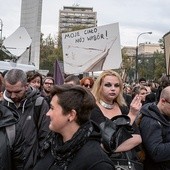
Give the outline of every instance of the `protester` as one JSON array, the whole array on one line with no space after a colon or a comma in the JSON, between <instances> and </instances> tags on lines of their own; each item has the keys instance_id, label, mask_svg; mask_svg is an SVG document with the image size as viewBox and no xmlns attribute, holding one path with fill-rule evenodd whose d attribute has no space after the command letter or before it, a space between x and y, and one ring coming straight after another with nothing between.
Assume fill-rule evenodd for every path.
<instances>
[{"instance_id":1,"label":"protester","mask_svg":"<svg viewBox=\"0 0 170 170\"><path fill-rule=\"evenodd\" d=\"M4 86L4 76L6 73L6 71L2 72L0 72L0 100L1 100L3 96Z\"/></svg>"},{"instance_id":2,"label":"protester","mask_svg":"<svg viewBox=\"0 0 170 170\"><path fill-rule=\"evenodd\" d=\"M28 71L27 74L27 82L33 87L39 89L40 93L42 89L42 76L39 72L35 71Z\"/></svg>"},{"instance_id":3,"label":"protester","mask_svg":"<svg viewBox=\"0 0 170 170\"><path fill-rule=\"evenodd\" d=\"M3 81L0 77L0 102L3 98Z\"/></svg>"},{"instance_id":4,"label":"protester","mask_svg":"<svg viewBox=\"0 0 170 170\"><path fill-rule=\"evenodd\" d=\"M54 84L54 79L51 77L45 77L43 81L43 87L41 95L45 98L48 104L50 105L51 98L50 93L51 90Z\"/></svg>"},{"instance_id":5,"label":"protester","mask_svg":"<svg viewBox=\"0 0 170 170\"><path fill-rule=\"evenodd\" d=\"M54 79L51 77L45 77L43 81L43 91L45 95L46 96L50 96L50 92L54 84Z\"/></svg>"},{"instance_id":6,"label":"protester","mask_svg":"<svg viewBox=\"0 0 170 170\"><path fill-rule=\"evenodd\" d=\"M125 100L128 107L129 109L130 107L130 105L132 101L132 87L130 85L126 84L125 86L124 84L123 91L123 96Z\"/></svg>"},{"instance_id":7,"label":"protester","mask_svg":"<svg viewBox=\"0 0 170 170\"><path fill-rule=\"evenodd\" d=\"M146 104L145 103L146 97L148 93L146 87L141 85L139 86L137 86L133 88L132 93L132 98L133 98L138 94L140 96L142 105Z\"/></svg>"},{"instance_id":8,"label":"protester","mask_svg":"<svg viewBox=\"0 0 170 170\"><path fill-rule=\"evenodd\" d=\"M160 97L161 92L165 87L170 86L170 81L168 76L164 75L159 79L159 85L156 92L156 102L158 102Z\"/></svg>"},{"instance_id":9,"label":"protester","mask_svg":"<svg viewBox=\"0 0 170 170\"><path fill-rule=\"evenodd\" d=\"M116 166L123 165L128 165L128 161L127 156L128 155L130 160L134 160L138 159L133 155L132 154L134 148L142 142L140 134L134 121L135 121L137 115L141 107L141 100L139 96L137 95L133 100L130 106L130 111L128 108L123 97L123 85L122 80L120 76L117 72L111 70L107 70L102 72L96 80L93 87L92 92L96 99L96 104L97 104L96 108L92 110L91 117L92 120L99 124L102 130L106 130L110 133L109 130L111 126L109 127L108 128L106 123L104 129L101 125L105 122L108 122L108 119L112 120L117 117L120 117L120 115L126 115L130 118L130 122L134 129L134 131L129 138L127 136L127 140L121 141L123 142L119 144L117 148L113 148L112 152L114 152L115 153L110 153L113 158L113 162L115 158L116 159L120 158L121 159L125 158L127 160L125 161L115 160L119 164ZM119 139L117 138L113 138L114 140L113 142L111 137L109 142L114 144ZM109 153L108 147L108 145L106 149L106 143L103 142L105 148ZM125 136L121 134L119 135L123 138L125 138ZM112 129L112 131L117 131L114 129ZM111 123L108 125L112 125Z\"/></svg>"},{"instance_id":10,"label":"protester","mask_svg":"<svg viewBox=\"0 0 170 170\"><path fill-rule=\"evenodd\" d=\"M3 105L8 106L18 112L20 118L19 120L19 124L22 128L22 132L23 132L25 138L24 145L25 149L26 161L24 167L27 170L32 169L33 166L36 161L39 148L43 142L45 137L49 132L48 123L49 125L49 120L45 115L49 108L48 104L46 102L43 97L41 97L38 90L29 86L28 86L26 73L23 71L19 69L12 69L7 72L4 78L4 82L5 88L4 95L3 93L4 100L2 101Z\"/></svg>"},{"instance_id":11,"label":"protester","mask_svg":"<svg viewBox=\"0 0 170 170\"><path fill-rule=\"evenodd\" d=\"M168 86L161 91L159 102L157 104L153 103L150 103L143 106L140 112L142 114L142 118L140 124L140 128L143 144L145 151L145 153L144 170L169 170L170 168L170 116L170 86Z\"/></svg>"},{"instance_id":12,"label":"protester","mask_svg":"<svg viewBox=\"0 0 170 170\"><path fill-rule=\"evenodd\" d=\"M18 126L17 123L19 119L19 118L16 112L8 107L3 106L0 102L0 169L3 170L23 170L24 162L25 161L23 143L23 139L21 130Z\"/></svg>"},{"instance_id":13,"label":"protester","mask_svg":"<svg viewBox=\"0 0 170 170\"><path fill-rule=\"evenodd\" d=\"M76 85L80 85L80 80L78 76L74 75L69 75L65 78L64 83L65 84L71 84Z\"/></svg>"},{"instance_id":14,"label":"protester","mask_svg":"<svg viewBox=\"0 0 170 170\"><path fill-rule=\"evenodd\" d=\"M3 74L4 73L0 72L0 81L2 84L4 77L3 79Z\"/></svg>"},{"instance_id":15,"label":"protester","mask_svg":"<svg viewBox=\"0 0 170 170\"><path fill-rule=\"evenodd\" d=\"M142 77L142 78L139 79L139 85L141 86L145 86L146 84L146 79Z\"/></svg>"},{"instance_id":16,"label":"protester","mask_svg":"<svg viewBox=\"0 0 170 170\"><path fill-rule=\"evenodd\" d=\"M95 105L95 100L91 93L87 90L81 86L64 84L60 86L54 86L51 92L52 99L51 102L51 107L47 115L51 120L49 127L53 132L48 136L40 153L41 158L33 170L38 170L42 169L49 170L57 170L61 169L76 170L103 170L101 169L109 170L113 170L114 167L111 161L101 148L100 143L100 131L98 127L93 122L89 121L90 113L91 109L93 109Z\"/></svg>"},{"instance_id":17,"label":"protester","mask_svg":"<svg viewBox=\"0 0 170 170\"><path fill-rule=\"evenodd\" d=\"M93 78L91 77L85 77L80 80L80 85L89 89L92 89L94 82Z\"/></svg>"},{"instance_id":18,"label":"protester","mask_svg":"<svg viewBox=\"0 0 170 170\"><path fill-rule=\"evenodd\" d=\"M123 91L124 93L131 96L132 94L132 88L133 90L132 86L128 84L124 84Z\"/></svg>"}]
</instances>

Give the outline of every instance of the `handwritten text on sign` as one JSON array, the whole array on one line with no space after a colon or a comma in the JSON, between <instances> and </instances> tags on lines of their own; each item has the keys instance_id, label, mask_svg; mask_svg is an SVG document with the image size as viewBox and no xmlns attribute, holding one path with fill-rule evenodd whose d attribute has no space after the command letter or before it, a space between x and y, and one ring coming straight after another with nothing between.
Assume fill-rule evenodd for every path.
<instances>
[{"instance_id":1,"label":"handwritten text on sign","mask_svg":"<svg viewBox=\"0 0 170 170\"><path fill-rule=\"evenodd\" d=\"M98 40L107 38L107 31L106 29L105 34L101 33L98 33L98 32L97 28L92 28L94 29L88 29L83 31L83 34L87 37L80 36L80 35L79 31L70 33L66 33L64 39L73 38L75 38L75 43L81 43L87 41L96 41ZM86 35L89 35L90 36L88 36ZM94 35L91 35L92 34Z\"/></svg>"},{"instance_id":2,"label":"handwritten text on sign","mask_svg":"<svg viewBox=\"0 0 170 170\"><path fill-rule=\"evenodd\" d=\"M104 70L111 69L115 69L119 68L122 60L121 55L120 40L119 29L119 25L118 23L115 23L111 24L97 27L89 28L84 29L71 32L63 33L62 34L63 59L64 63L64 72L67 74L79 74L85 72L91 72Z\"/></svg>"}]
</instances>

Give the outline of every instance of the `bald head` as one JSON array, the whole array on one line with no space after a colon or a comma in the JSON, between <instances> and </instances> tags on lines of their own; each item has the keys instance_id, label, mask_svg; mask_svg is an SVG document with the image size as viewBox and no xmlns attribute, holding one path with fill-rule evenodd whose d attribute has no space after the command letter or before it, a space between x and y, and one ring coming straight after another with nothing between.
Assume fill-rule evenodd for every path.
<instances>
[{"instance_id":1,"label":"bald head","mask_svg":"<svg viewBox=\"0 0 170 170\"><path fill-rule=\"evenodd\" d=\"M157 105L158 108L161 114L165 115L169 117L170 117L170 86L168 86L162 90L159 101Z\"/></svg>"},{"instance_id":2,"label":"bald head","mask_svg":"<svg viewBox=\"0 0 170 170\"><path fill-rule=\"evenodd\" d=\"M170 86L167 86L167 87L163 89L161 93L160 98L164 98L168 100L169 98L170 100Z\"/></svg>"}]
</instances>

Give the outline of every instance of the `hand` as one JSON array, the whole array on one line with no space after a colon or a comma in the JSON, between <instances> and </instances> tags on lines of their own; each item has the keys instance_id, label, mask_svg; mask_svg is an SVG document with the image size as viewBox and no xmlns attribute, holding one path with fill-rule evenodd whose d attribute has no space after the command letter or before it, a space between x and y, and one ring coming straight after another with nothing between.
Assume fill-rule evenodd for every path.
<instances>
[{"instance_id":1,"label":"hand","mask_svg":"<svg viewBox=\"0 0 170 170\"><path fill-rule=\"evenodd\" d=\"M130 105L130 110L128 115L131 119L131 123L132 125L134 120L135 120L137 115L138 115L141 108L142 107L141 98L139 95L136 95L132 101Z\"/></svg>"}]
</instances>

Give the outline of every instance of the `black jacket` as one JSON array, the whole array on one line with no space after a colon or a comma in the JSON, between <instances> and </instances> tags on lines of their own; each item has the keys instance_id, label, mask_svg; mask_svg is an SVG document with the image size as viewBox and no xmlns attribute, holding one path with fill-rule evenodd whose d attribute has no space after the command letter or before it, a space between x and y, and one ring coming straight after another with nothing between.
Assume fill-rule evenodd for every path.
<instances>
[{"instance_id":1,"label":"black jacket","mask_svg":"<svg viewBox=\"0 0 170 170\"><path fill-rule=\"evenodd\" d=\"M145 169L148 170L169 170L170 168L170 121L170 117L163 116L160 112L155 103L150 103L152 104L147 104L143 106L141 110L142 118L141 122L140 123L140 129L144 147L145 147L146 152Z\"/></svg>"},{"instance_id":2,"label":"black jacket","mask_svg":"<svg viewBox=\"0 0 170 170\"><path fill-rule=\"evenodd\" d=\"M134 122L131 130L131 126L126 125L120 126L120 130L119 128L114 128L117 126L113 125L113 129L112 131L112 126L109 124L108 123L105 129L102 128L103 133L104 132L104 136L108 136L104 138L103 139L103 144L105 148L109 153L111 149L112 151L109 155L111 158L114 157L113 159L118 157L119 158L126 159L126 157L125 153L127 153L128 154L130 159L133 160L138 161L138 159L136 155L136 152L138 148L136 147L127 152L115 153L113 154L112 152L116 149L117 145L118 146L126 140L133 136L130 135L133 134L140 134L139 130L135 122ZM106 118L98 106L96 104L96 107L91 111L91 115L90 119L97 123L99 125L103 122L107 121L106 120ZM120 108L122 115L127 115L129 111L129 107L125 106L120 107ZM111 132L113 132L113 136L110 139L110 141L105 139L109 139ZM108 146L112 144L113 146L112 145L110 149L108 149ZM116 116L111 119L118 117ZM106 134L104 131L106 130ZM113 143L112 141L113 139ZM115 145L116 147L114 147Z\"/></svg>"},{"instance_id":3,"label":"black jacket","mask_svg":"<svg viewBox=\"0 0 170 170\"><path fill-rule=\"evenodd\" d=\"M19 119L19 118L15 111L12 110L4 106L0 103L0 169L3 170L21 170L23 169L25 157L24 156L24 148L22 147L24 140L21 132L21 128L19 128L17 123ZM15 128L12 131L14 139L14 140L11 146L9 140L6 130L6 126L7 127L15 124Z\"/></svg>"},{"instance_id":4,"label":"black jacket","mask_svg":"<svg viewBox=\"0 0 170 170\"><path fill-rule=\"evenodd\" d=\"M101 147L100 144L100 132L97 126L95 125L92 133L86 143L77 151L76 152L68 166L65 170L109 170L114 170L114 166L113 164ZM60 166L55 163L55 160L49 147L48 151L44 157L42 157L36 165L34 169L35 170L42 170L40 169L49 170L64 170ZM74 152L72 147L69 148L71 152ZM73 155L70 155L70 159L72 156Z\"/></svg>"},{"instance_id":5,"label":"black jacket","mask_svg":"<svg viewBox=\"0 0 170 170\"><path fill-rule=\"evenodd\" d=\"M37 111L41 113L35 113L35 102L38 96L40 98L40 94L38 90L34 88L30 87L29 86L28 92L27 90L26 96L21 102L19 107L16 107L15 103L9 98L6 95L6 90L4 93L4 98L3 105L8 106L18 112L20 117L19 121L19 125L23 128L22 129L25 139L24 143L26 160L24 168L26 170L32 170L33 166L34 165L36 161L39 148L43 142L45 138L49 132L49 119L46 115L49 109L49 107L46 101L44 99L40 107L41 108ZM38 120L35 120L35 114L39 116L36 116Z\"/></svg>"}]
</instances>

